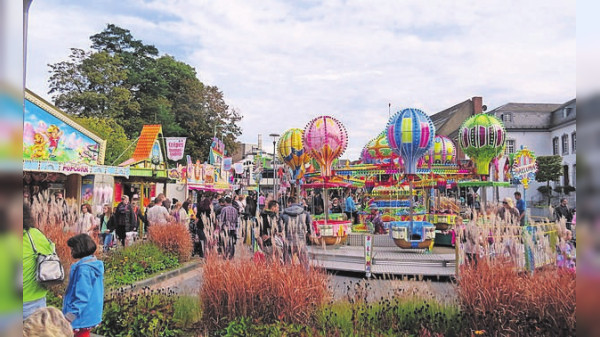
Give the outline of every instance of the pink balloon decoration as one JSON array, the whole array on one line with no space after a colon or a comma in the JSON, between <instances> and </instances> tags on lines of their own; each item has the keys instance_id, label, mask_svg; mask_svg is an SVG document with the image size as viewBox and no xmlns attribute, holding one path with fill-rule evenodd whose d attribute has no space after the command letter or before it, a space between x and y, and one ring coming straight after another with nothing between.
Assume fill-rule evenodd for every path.
<instances>
[{"instance_id":1,"label":"pink balloon decoration","mask_svg":"<svg viewBox=\"0 0 600 337\"><path fill-rule=\"evenodd\" d=\"M314 119L308 123L304 131L303 138L304 147L309 155L317 161L321 169L321 176L328 177L332 175L332 165L334 160L342 155L346 148L348 143L347 131L341 122L334 118L329 116L321 116Z\"/></svg>"}]
</instances>

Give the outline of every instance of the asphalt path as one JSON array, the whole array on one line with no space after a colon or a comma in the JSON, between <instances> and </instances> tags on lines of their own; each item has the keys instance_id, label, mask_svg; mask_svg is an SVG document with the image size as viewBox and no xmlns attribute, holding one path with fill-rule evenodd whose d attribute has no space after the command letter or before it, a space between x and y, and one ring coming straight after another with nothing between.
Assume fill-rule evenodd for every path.
<instances>
[{"instance_id":1,"label":"asphalt path","mask_svg":"<svg viewBox=\"0 0 600 337\"><path fill-rule=\"evenodd\" d=\"M455 287L451 279L412 279L397 277L394 278L384 277L365 279L363 274L350 273L328 272L330 279L330 288L333 294L334 299L342 299L357 295L355 296L363 297L366 292L369 301L377 300L383 297L390 297L397 293L404 294L417 293L424 296L433 297L443 301L451 301L455 299L454 294ZM164 281L153 286L151 288L155 289L162 288L169 288L179 294L188 294L193 296L197 295L202 284L203 267L199 266L198 268Z\"/></svg>"}]
</instances>

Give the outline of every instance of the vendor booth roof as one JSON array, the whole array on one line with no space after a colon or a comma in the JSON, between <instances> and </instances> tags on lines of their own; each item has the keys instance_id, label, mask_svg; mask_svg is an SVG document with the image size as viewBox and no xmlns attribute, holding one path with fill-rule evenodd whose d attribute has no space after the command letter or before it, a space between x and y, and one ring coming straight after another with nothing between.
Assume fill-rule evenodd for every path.
<instances>
[{"instance_id":1,"label":"vendor booth roof","mask_svg":"<svg viewBox=\"0 0 600 337\"><path fill-rule=\"evenodd\" d=\"M162 125L144 125L142 129L133 154L131 158L123 162L118 166L126 166L131 165L150 158L151 154L152 148L158 136L162 131Z\"/></svg>"}]
</instances>

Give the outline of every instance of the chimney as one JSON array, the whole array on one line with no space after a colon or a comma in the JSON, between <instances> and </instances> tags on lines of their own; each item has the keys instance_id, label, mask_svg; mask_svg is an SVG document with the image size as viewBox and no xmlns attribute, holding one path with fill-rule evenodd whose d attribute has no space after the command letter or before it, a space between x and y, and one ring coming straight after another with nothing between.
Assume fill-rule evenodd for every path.
<instances>
[{"instance_id":1,"label":"chimney","mask_svg":"<svg viewBox=\"0 0 600 337\"><path fill-rule=\"evenodd\" d=\"M482 113L482 97L478 96L474 96L476 97L472 97L473 106L474 114L478 114Z\"/></svg>"},{"instance_id":2,"label":"chimney","mask_svg":"<svg viewBox=\"0 0 600 337\"><path fill-rule=\"evenodd\" d=\"M257 147L258 145L258 151L261 152L262 152L262 134L258 134L258 142Z\"/></svg>"}]
</instances>

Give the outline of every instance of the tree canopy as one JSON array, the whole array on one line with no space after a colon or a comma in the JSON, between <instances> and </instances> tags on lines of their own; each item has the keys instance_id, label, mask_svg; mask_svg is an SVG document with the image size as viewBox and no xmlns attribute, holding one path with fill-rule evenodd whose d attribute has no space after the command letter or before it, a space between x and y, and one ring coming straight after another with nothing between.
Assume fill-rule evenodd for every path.
<instances>
[{"instance_id":1,"label":"tree canopy","mask_svg":"<svg viewBox=\"0 0 600 337\"><path fill-rule=\"evenodd\" d=\"M122 128L129 142L135 140L144 124L162 124L164 136L187 136L186 153L197 159L207 158L210 144L215 133L223 140L229 153L233 153L237 138L242 132L238 125L242 118L241 114L225 102L223 93L218 87L206 85L199 80L193 67L168 55L160 55L157 48L134 38L130 31L109 23L103 31L90 37L92 43L90 50L72 48L69 60L50 65L50 89L55 105L72 115L93 120L107 119L106 126L114 123ZM120 145L113 145L108 138L107 163L112 163L108 158Z\"/></svg>"},{"instance_id":2,"label":"tree canopy","mask_svg":"<svg viewBox=\"0 0 600 337\"><path fill-rule=\"evenodd\" d=\"M90 117L75 117L74 120L79 124L103 139L107 140L107 150L106 148L104 163L107 165L115 165L129 158L132 154L134 149L123 128L112 118Z\"/></svg>"}]
</instances>

